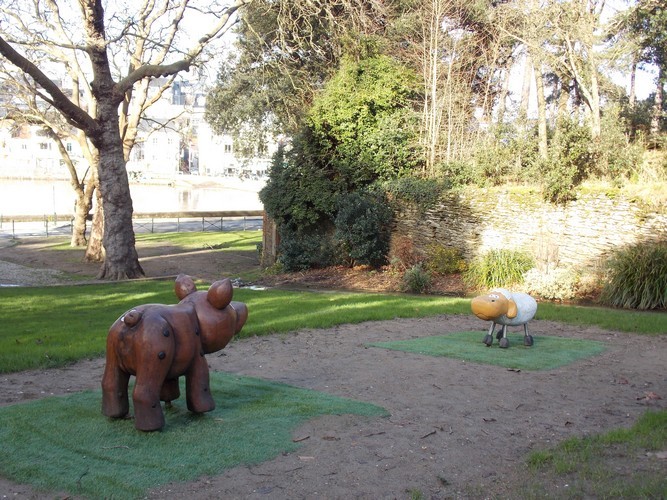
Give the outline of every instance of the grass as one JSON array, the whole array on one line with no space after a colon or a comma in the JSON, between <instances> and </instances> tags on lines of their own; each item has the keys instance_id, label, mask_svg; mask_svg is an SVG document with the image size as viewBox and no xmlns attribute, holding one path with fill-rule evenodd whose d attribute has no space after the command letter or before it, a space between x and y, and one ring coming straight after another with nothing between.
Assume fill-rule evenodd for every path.
<instances>
[{"instance_id":1,"label":"grass","mask_svg":"<svg viewBox=\"0 0 667 500\"><path fill-rule=\"evenodd\" d=\"M631 429L617 429L601 435L570 438L551 449L535 451L527 459L531 480L516 497L525 498L544 498L544 491L554 491L553 485L558 485L567 498L667 498L667 475L665 471L665 458L657 456L667 450L667 410L645 412ZM562 489L567 484L567 490Z\"/></svg>"},{"instance_id":2,"label":"grass","mask_svg":"<svg viewBox=\"0 0 667 500\"><path fill-rule=\"evenodd\" d=\"M183 247L185 249L198 249L202 248L241 251L257 251L257 244L262 243L262 231L222 231L218 232L194 232L162 233L136 234L137 242L148 243L166 244Z\"/></svg>"},{"instance_id":3,"label":"grass","mask_svg":"<svg viewBox=\"0 0 667 500\"><path fill-rule=\"evenodd\" d=\"M34 368L44 368L61 366L83 358L104 356L106 335L111 324L127 310L137 305L149 303L175 304L177 300L174 294L172 281L140 281L34 288L0 288L0 369L0 374ZM339 324L404 317L420 317L445 313L464 314L469 310L469 300L435 297L388 295L353 293L316 293L276 290L254 290L241 288L235 290L233 299L247 303L250 313L248 321L241 333L241 337L287 332L305 328L325 328ZM200 284L198 289L205 289L208 284Z\"/></svg>"},{"instance_id":4,"label":"grass","mask_svg":"<svg viewBox=\"0 0 667 500\"><path fill-rule=\"evenodd\" d=\"M160 233L139 233L135 235L137 242L149 244L166 244L173 246L180 247L184 250L203 249L213 249L257 252L257 244L262 243L262 231L212 231L210 232L182 232ZM49 247L49 250L72 251L69 238L59 238L57 243Z\"/></svg>"},{"instance_id":5,"label":"grass","mask_svg":"<svg viewBox=\"0 0 667 500\"><path fill-rule=\"evenodd\" d=\"M651 335L667 335L667 312L653 312L585 306L565 305L546 302L539 304L535 319L550 320L584 327L595 326L605 330Z\"/></svg>"},{"instance_id":6,"label":"grass","mask_svg":"<svg viewBox=\"0 0 667 500\"><path fill-rule=\"evenodd\" d=\"M511 349L500 349L495 342L493 347L487 348L481 342L483 334L475 331L468 331L436 336L398 341L370 343L370 346L433 356L441 356L473 362L502 366L507 368L536 371L553 369L601 353L605 348L603 343L582 339L572 339L545 335L535 337L533 347L523 347L523 334L508 333Z\"/></svg>"},{"instance_id":7,"label":"grass","mask_svg":"<svg viewBox=\"0 0 667 500\"><path fill-rule=\"evenodd\" d=\"M354 414L371 417L386 416L386 410L377 406L273 382L217 372L211 374L211 389L217 394L218 408L201 416L188 412L183 398L177 399L166 413L166 427L162 432L144 433L135 430L132 419L111 420L100 417L100 391L88 391L0 408L0 441L4 450L0 457L0 474L19 483L26 483L45 491L62 491L79 496L98 498L142 498L146 490L173 481L190 481L205 475L216 475L234 467L259 463L299 448L292 438L295 428L307 420L320 415Z\"/></svg>"},{"instance_id":8,"label":"grass","mask_svg":"<svg viewBox=\"0 0 667 500\"><path fill-rule=\"evenodd\" d=\"M0 288L0 366L0 373L61 366L83 358L98 357L104 354L106 334L111 324L127 310L139 304L152 303L176 304L172 281L138 281L35 288ZM448 314L470 314L470 299L433 296L363 293L319 293L273 289L255 290L242 288L235 290L234 299L247 303L250 313L249 320L239 337L282 333L307 328L327 328L340 324ZM667 333L667 314L587 307L567 306L544 303L538 306L537 319L547 319L584 326L597 326L601 328L654 335ZM480 321L480 332L489 326ZM198 288L203 289L209 284L200 284Z\"/></svg>"}]
</instances>

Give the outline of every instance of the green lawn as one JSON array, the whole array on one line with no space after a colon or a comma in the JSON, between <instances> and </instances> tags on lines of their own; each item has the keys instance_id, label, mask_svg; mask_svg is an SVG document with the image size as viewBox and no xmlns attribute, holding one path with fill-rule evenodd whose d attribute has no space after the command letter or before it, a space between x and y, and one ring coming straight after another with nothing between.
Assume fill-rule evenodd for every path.
<instances>
[{"instance_id":1,"label":"green lawn","mask_svg":"<svg viewBox=\"0 0 667 500\"><path fill-rule=\"evenodd\" d=\"M104 355L106 334L111 324L129 308L148 303L176 304L172 281L136 280L127 282L33 288L0 288L0 374L32 368L60 366L84 358ZM241 288L235 290L234 299L247 303L251 315L240 337L288 332L304 328L326 328L339 324L449 314L470 314L470 299L435 296L339 292L322 293L273 289L257 290ZM545 304L538 307L537 319L547 319L585 326L591 325L622 331L654 335L667 333L667 314ZM200 284L198 288L203 289L209 284Z\"/></svg>"}]
</instances>

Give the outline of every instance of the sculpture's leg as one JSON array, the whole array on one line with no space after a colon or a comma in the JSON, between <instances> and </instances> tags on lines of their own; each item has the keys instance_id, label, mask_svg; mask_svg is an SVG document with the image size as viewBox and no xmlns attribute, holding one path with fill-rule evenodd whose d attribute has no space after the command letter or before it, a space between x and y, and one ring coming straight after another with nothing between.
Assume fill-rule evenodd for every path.
<instances>
[{"instance_id":1,"label":"sculpture's leg","mask_svg":"<svg viewBox=\"0 0 667 500\"><path fill-rule=\"evenodd\" d=\"M501 336L499 343L499 347L504 348L510 347L509 346L509 341L507 338L506 334L507 326L503 324L501 331L499 332L499 336Z\"/></svg>"},{"instance_id":2,"label":"sculpture's leg","mask_svg":"<svg viewBox=\"0 0 667 500\"><path fill-rule=\"evenodd\" d=\"M179 398L180 394L179 382L178 378L174 378L165 380L162 386L160 393L160 401L170 402Z\"/></svg>"},{"instance_id":3,"label":"sculpture's leg","mask_svg":"<svg viewBox=\"0 0 667 500\"><path fill-rule=\"evenodd\" d=\"M215 409L215 403L211 394L208 365L203 352L193 362L191 369L186 375L186 401L188 410L197 413L207 412Z\"/></svg>"},{"instance_id":4,"label":"sculpture's leg","mask_svg":"<svg viewBox=\"0 0 667 500\"><path fill-rule=\"evenodd\" d=\"M533 345L533 337L529 334L527 324L526 322L523 326L524 326L524 345L529 347Z\"/></svg>"},{"instance_id":5,"label":"sculpture's leg","mask_svg":"<svg viewBox=\"0 0 667 500\"><path fill-rule=\"evenodd\" d=\"M140 375L138 373L133 393L133 399L135 419L135 427L140 430L145 431L152 431L161 429L165 423L164 417L159 396L161 385L161 381L148 378L146 374Z\"/></svg>"},{"instance_id":6,"label":"sculpture's leg","mask_svg":"<svg viewBox=\"0 0 667 500\"><path fill-rule=\"evenodd\" d=\"M488 347L492 345L493 341L493 335L495 327L495 323L493 321L488 332L485 336L483 340L483 343Z\"/></svg>"},{"instance_id":7,"label":"sculpture's leg","mask_svg":"<svg viewBox=\"0 0 667 500\"><path fill-rule=\"evenodd\" d=\"M106 363L102 381L102 411L103 415L113 418L121 418L126 416L129 411L128 384L130 376L129 374L121 370L114 347L111 342L107 341L107 348Z\"/></svg>"},{"instance_id":8,"label":"sculpture's leg","mask_svg":"<svg viewBox=\"0 0 667 500\"><path fill-rule=\"evenodd\" d=\"M152 431L161 429L165 422L160 400L160 393L169 370L172 364L174 353L173 345L168 349L166 343L155 342L151 344L146 342L143 346L137 365L136 381L133 393L133 398L135 421L135 428L144 431ZM145 331L145 337L151 337ZM163 338L161 332L159 336Z\"/></svg>"}]
</instances>

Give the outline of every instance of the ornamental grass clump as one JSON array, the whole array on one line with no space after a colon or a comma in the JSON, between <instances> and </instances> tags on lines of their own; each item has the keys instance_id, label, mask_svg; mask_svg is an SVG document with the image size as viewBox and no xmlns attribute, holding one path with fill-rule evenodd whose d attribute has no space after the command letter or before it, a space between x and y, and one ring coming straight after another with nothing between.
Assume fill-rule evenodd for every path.
<instances>
[{"instance_id":1,"label":"ornamental grass clump","mask_svg":"<svg viewBox=\"0 0 667 500\"><path fill-rule=\"evenodd\" d=\"M667 243L661 242L646 242L624 248L616 251L606 263L607 277L604 284L600 298L601 303L609 306L643 310L660 309L667 309Z\"/></svg>"},{"instance_id":2,"label":"ornamental grass clump","mask_svg":"<svg viewBox=\"0 0 667 500\"><path fill-rule=\"evenodd\" d=\"M482 290L500 287L508 287L524 282L524 273L534 267L534 260L531 255L522 251L501 249L499 250L492 250L480 256L471 262L463 276L465 284L475 290Z\"/></svg>"},{"instance_id":3,"label":"ornamental grass clump","mask_svg":"<svg viewBox=\"0 0 667 500\"><path fill-rule=\"evenodd\" d=\"M430 272L424 268L423 263L418 263L406 271L402 279L402 289L405 291L415 293L426 293L431 289L432 283L432 277Z\"/></svg>"}]
</instances>

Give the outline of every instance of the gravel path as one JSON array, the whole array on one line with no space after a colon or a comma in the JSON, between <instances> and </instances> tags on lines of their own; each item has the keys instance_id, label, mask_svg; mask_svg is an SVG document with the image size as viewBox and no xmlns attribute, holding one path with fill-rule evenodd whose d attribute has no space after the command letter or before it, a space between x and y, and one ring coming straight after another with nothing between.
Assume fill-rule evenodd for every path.
<instances>
[{"instance_id":1,"label":"gravel path","mask_svg":"<svg viewBox=\"0 0 667 500\"><path fill-rule=\"evenodd\" d=\"M1 260L0 261L0 287L17 286L36 286L53 285L73 281L67 274L57 270L33 268Z\"/></svg>"}]
</instances>

